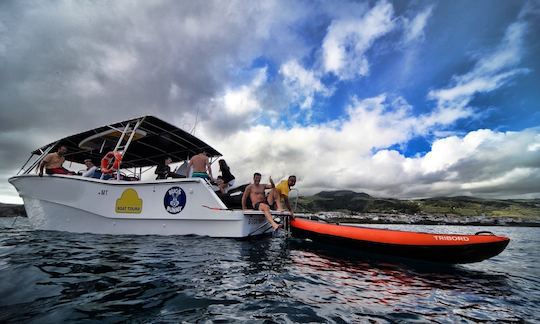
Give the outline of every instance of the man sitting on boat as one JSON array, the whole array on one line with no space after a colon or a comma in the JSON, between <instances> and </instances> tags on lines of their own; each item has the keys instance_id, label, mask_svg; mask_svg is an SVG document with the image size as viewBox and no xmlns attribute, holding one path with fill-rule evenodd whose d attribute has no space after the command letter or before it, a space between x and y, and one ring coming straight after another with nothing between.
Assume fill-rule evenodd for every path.
<instances>
[{"instance_id":1,"label":"man sitting on boat","mask_svg":"<svg viewBox=\"0 0 540 324\"><path fill-rule=\"evenodd\" d=\"M206 152L203 151L198 154L192 157L189 162L188 167L188 172L192 166L193 170L192 177L196 177L213 180L212 172L208 157Z\"/></svg>"},{"instance_id":2,"label":"man sitting on boat","mask_svg":"<svg viewBox=\"0 0 540 324\"><path fill-rule=\"evenodd\" d=\"M84 162L87 168L86 171L82 172L81 176L82 175L84 177L95 177L95 176L97 169L97 168L93 163L91 159L85 159ZM101 174L100 175L101 177Z\"/></svg>"},{"instance_id":3,"label":"man sitting on boat","mask_svg":"<svg viewBox=\"0 0 540 324\"><path fill-rule=\"evenodd\" d=\"M74 175L75 172L67 170L62 166L65 161L64 155L66 154L68 150L66 146L62 145L58 148L57 152L48 154L41 162L39 166L39 177L43 176L43 169L45 168L46 174L50 175L55 174L59 174Z\"/></svg>"},{"instance_id":4,"label":"man sitting on boat","mask_svg":"<svg viewBox=\"0 0 540 324\"><path fill-rule=\"evenodd\" d=\"M157 174L156 180L163 179L167 179L168 177L175 178L182 178L182 176L176 173L172 172L171 172L169 164L172 163L172 158L169 157L165 158L165 159L163 164L158 165L155 171L155 174Z\"/></svg>"},{"instance_id":5,"label":"man sitting on boat","mask_svg":"<svg viewBox=\"0 0 540 324\"><path fill-rule=\"evenodd\" d=\"M247 209L247 197L249 197L252 203L254 211L255 210L263 211L264 214L269 223L270 223L275 231L281 226L274 221L270 211L270 208L274 206L274 203L278 203L279 209L281 209L279 199L275 200L277 191L274 190L275 186L273 181L271 177L269 177L270 184L260 184L261 177L260 173L256 172L253 177L254 183L247 186L242 197L242 209L245 210ZM265 189L272 189L267 197L265 195Z\"/></svg>"},{"instance_id":6,"label":"man sitting on boat","mask_svg":"<svg viewBox=\"0 0 540 324\"><path fill-rule=\"evenodd\" d=\"M293 211L290 204L288 197L290 190L290 188L296 184L296 177L295 175L291 175L285 180L280 181L276 186L275 189L277 192L278 196L277 200L280 201L283 199L285 204L291 215L292 217L293 215Z\"/></svg>"},{"instance_id":7,"label":"man sitting on boat","mask_svg":"<svg viewBox=\"0 0 540 324\"><path fill-rule=\"evenodd\" d=\"M77 173L79 174L83 177L88 177L98 179L108 180L112 178L112 174L106 174L102 175L102 173L100 169L96 167L91 159L86 159L85 158L84 163L86 165L87 169L81 173Z\"/></svg>"}]
</instances>

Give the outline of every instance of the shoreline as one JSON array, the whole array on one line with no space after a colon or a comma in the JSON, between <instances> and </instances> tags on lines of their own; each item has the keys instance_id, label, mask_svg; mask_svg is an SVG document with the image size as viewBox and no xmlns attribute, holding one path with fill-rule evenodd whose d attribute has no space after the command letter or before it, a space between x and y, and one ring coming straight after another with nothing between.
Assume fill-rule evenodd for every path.
<instances>
[{"instance_id":1,"label":"shoreline","mask_svg":"<svg viewBox=\"0 0 540 324\"><path fill-rule=\"evenodd\" d=\"M540 223L536 222L519 222L503 223L493 222L483 223L475 222L471 223L455 222L404 222L361 222L354 219L345 219L338 221L338 223L355 224L378 225L422 225L427 226L431 225L440 226L477 226L475 227L485 226L494 227L492 226L505 227L540 227Z\"/></svg>"},{"instance_id":2,"label":"shoreline","mask_svg":"<svg viewBox=\"0 0 540 324\"><path fill-rule=\"evenodd\" d=\"M316 214L322 219L331 222L357 224L405 225L436 225L459 226L497 226L520 227L540 227L540 217L534 219L518 217L463 216L455 215L445 215L423 214L419 215L397 214L369 213L352 215L340 212L324 212Z\"/></svg>"},{"instance_id":3,"label":"shoreline","mask_svg":"<svg viewBox=\"0 0 540 324\"><path fill-rule=\"evenodd\" d=\"M330 216L323 214L313 214L330 223L377 225L422 225L427 226L431 225L440 226L474 226L478 227L485 226L516 227L540 227L540 220L533 221L527 220L500 221L499 219L486 218L481 221L464 221L456 219L443 221L439 220L427 220L393 219L389 219L383 220L379 219L375 220L371 218L344 216ZM15 217L29 218L25 215L0 215L0 218L17 218Z\"/></svg>"}]
</instances>

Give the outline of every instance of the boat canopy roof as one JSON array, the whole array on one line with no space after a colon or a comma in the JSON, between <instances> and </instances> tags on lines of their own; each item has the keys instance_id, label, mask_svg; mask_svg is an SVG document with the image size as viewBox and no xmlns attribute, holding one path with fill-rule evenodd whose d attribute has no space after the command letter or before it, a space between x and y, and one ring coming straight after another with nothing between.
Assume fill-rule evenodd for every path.
<instances>
[{"instance_id":1,"label":"boat canopy roof","mask_svg":"<svg viewBox=\"0 0 540 324\"><path fill-rule=\"evenodd\" d=\"M69 161L83 164L85 159L91 159L97 165L108 151L114 150L123 131L129 126L124 144L131 133L137 121L142 121L136 130L132 140L122 157L122 168L154 166L163 162L166 157L171 157L174 162L186 160L202 151L206 151L210 157L222 156L219 152L200 139L179 128L153 116L145 116L107 125L66 137L36 150L33 154L41 155L48 148L53 147L51 152L55 152L60 145L68 147L68 152L64 157ZM118 150L123 150L121 145Z\"/></svg>"}]
</instances>

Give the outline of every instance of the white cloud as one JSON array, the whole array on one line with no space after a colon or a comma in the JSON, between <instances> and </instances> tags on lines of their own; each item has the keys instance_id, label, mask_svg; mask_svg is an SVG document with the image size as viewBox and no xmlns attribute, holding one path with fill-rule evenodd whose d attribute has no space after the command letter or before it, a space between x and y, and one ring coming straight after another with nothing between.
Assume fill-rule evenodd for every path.
<instances>
[{"instance_id":1,"label":"white cloud","mask_svg":"<svg viewBox=\"0 0 540 324\"><path fill-rule=\"evenodd\" d=\"M348 126L363 130L365 138L373 138L372 144L379 143L373 146L378 148L405 143L415 136L425 136L453 124L458 120L472 115L472 111L467 109L454 109L450 108L444 109L438 109L419 115L414 114L411 107L404 98L400 97L392 99L386 94L382 94L376 97L361 100L353 99L351 105L348 109L349 116L351 121L358 121Z\"/></svg>"},{"instance_id":2,"label":"white cloud","mask_svg":"<svg viewBox=\"0 0 540 324\"><path fill-rule=\"evenodd\" d=\"M499 72L515 66L520 63L523 53L523 38L527 28L527 24L523 22L515 22L508 27L502 42L495 51L486 57L478 61L473 72L463 77L466 79L474 78L475 74L486 75L497 73Z\"/></svg>"},{"instance_id":3,"label":"white cloud","mask_svg":"<svg viewBox=\"0 0 540 324\"><path fill-rule=\"evenodd\" d=\"M320 80L318 76L316 76L315 72L307 70L296 61L295 60L291 60L282 65L279 72L283 77L285 86L291 94L293 101L300 102L300 109L309 109L312 107L315 95L319 94L323 96L328 96L332 93Z\"/></svg>"},{"instance_id":4,"label":"white cloud","mask_svg":"<svg viewBox=\"0 0 540 324\"><path fill-rule=\"evenodd\" d=\"M135 69L138 59L135 53L128 51L111 48L106 51L106 57L103 63L103 69L112 76L115 76L130 73Z\"/></svg>"},{"instance_id":5,"label":"white cloud","mask_svg":"<svg viewBox=\"0 0 540 324\"><path fill-rule=\"evenodd\" d=\"M282 178L295 173L299 178L298 187L303 194L311 194L324 189L348 189L367 192L377 196L410 197L422 197L439 195L512 196L540 194L540 150L531 151L529 147L536 144L540 135L538 128L517 132L496 132L488 130L473 131L462 137L453 136L436 140L428 154L420 157L406 157L393 150L375 148L403 139L407 127L400 126L400 120L392 120L396 116L376 109L378 103L375 99L371 109L361 105L351 110L349 116L339 124L330 124L306 127L297 126L290 129L273 129L267 126L255 126L232 135L225 142L211 137L210 142L216 141L217 146L231 166L239 182L251 182L251 174L256 171L262 172L265 177Z\"/></svg>"},{"instance_id":6,"label":"white cloud","mask_svg":"<svg viewBox=\"0 0 540 324\"><path fill-rule=\"evenodd\" d=\"M540 149L540 142L535 142L537 143L531 143L527 148L527 150L532 152L539 151Z\"/></svg>"},{"instance_id":7,"label":"white cloud","mask_svg":"<svg viewBox=\"0 0 540 324\"><path fill-rule=\"evenodd\" d=\"M473 110L467 107L457 105L452 107L437 107L432 111L427 114L423 115L417 117L417 126L416 124L418 134L427 134L432 128L437 134L444 134L444 126L452 125L458 120L473 116L474 114ZM436 125L442 126L442 129L433 129Z\"/></svg>"},{"instance_id":8,"label":"white cloud","mask_svg":"<svg viewBox=\"0 0 540 324\"><path fill-rule=\"evenodd\" d=\"M367 75L369 71L369 65L365 53L377 39L390 31L394 27L394 23L392 19L393 13L393 8L391 4L385 1L380 1L377 5L367 12L363 17L358 19L348 18L344 18L333 21L329 27L322 46L324 71L333 73L341 79L346 80L361 76Z\"/></svg>"},{"instance_id":9,"label":"white cloud","mask_svg":"<svg viewBox=\"0 0 540 324\"><path fill-rule=\"evenodd\" d=\"M209 110L210 115L202 118L206 121L206 126L211 132L220 136L228 135L237 130L246 128L254 123L266 113L260 99L262 88L266 83L267 79L267 68L261 68L254 71L252 78L247 84L235 87L226 87L222 93L208 101L203 109ZM184 114L178 117L178 122L185 122L189 118L194 119L198 118L192 114Z\"/></svg>"},{"instance_id":10,"label":"white cloud","mask_svg":"<svg viewBox=\"0 0 540 324\"><path fill-rule=\"evenodd\" d=\"M404 18L403 23L404 21L404 42L409 43L415 40L423 39L424 35L424 30L427 24L428 20L431 16L433 10L433 6L429 6L419 13L411 20Z\"/></svg>"},{"instance_id":11,"label":"white cloud","mask_svg":"<svg viewBox=\"0 0 540 324\"><path fill-rule=\"evenodd\" d=\"M426 154L421 160L421 166L424 173L431 173L445 170L455 164L456 162L473 154L480 144L494 134L490 131L486 130L480 130L478 131L469 133L463 139L456 136L452 136L440 139L434 142L429 153Z\"/></svg>"},{"instance_id":12,"label":"white cloud","mask_svg":"<svg viewBox=\"0 0 540 324\"><path fill-rule=\"evenodd\" d=\"M462 107L469 103L473 96L478 93L483 93L493 91L497 89L509 81L512 77L525 72L528 70L522 69L514 69L514 70L490 76L476 75L475 78L469 76L469 80L460 82L453 87L430 92L429 94L432 98L436 98L441 106L447 106L456 105Z\"/></svg>"},{"instance_id":13,"label":"white cloud","mask_svg":"<svg viewBox=\"0 0 540 324\"><path fill-rule=\"evenodd\" d=\"M229 135L225 140L205 127L201 127L201 135L220 150L235 171L239 182L250 182L252 172L258 171L276 178L281 178L293 173L298 175L302 192L306 194L314 193L320 190L345 188L382 196L407 197L421 197L439 195L473 194L479 196L490 196L492 188L500 196L528 195L532 192L540 192L540 182L530 181L540 176L540 150L536 150L540 136L538 129L507 133L481 129L461 136L448 135L435 141L425 156L406 157L394 150L385 149L393 145L407 143L412 137L432 133L472 113L462 109L441 109L418 116L413 115L411 106L401 97L393 98L383 94L376 97L361 100L353 99L347 110L347 114L341 120L319 125L305 126L296 125L289 129L258 125L245 127L242 131ZM527 170L529 177L527 182L518 185L503 174L523 174ZM505 190L504 184L506 180L512 188Z\"/></svg>"},{"instance_id":14,"label":"white cloud","mask_svg":"<svg viewBox=\"0 0 540 324\"><path fill-rule=\"evenodd\" d=\"M474 95L493 91L506 84L516 76L521 74L528 73L527 69L515 68L522 58L523 52L523 38L525 34L527 25L522 22L516 22L509 26L502 41L494 51L478 60L472 70L464 75L454 76L451 87L429 91L428 98L437 100L439 107L465 107L472 99Z\"/></svg>"},{"instance_id":15,"label":"white cloud","mask_svg":"<svg viewBox=\"0 0 540 324\"><path fill-rule=\"evenodd\" d=\"M474 190L486 190L490 191L502 189L503 190L511 184L522 182L526 180L531 177L535 177L538 178L538 168L515 168L508 171L502 174L486 180L466 182L461 185L462 188L469 191Z\"/></svg>"},{"instance_id":16,"label":"white cloud","mask_svg":"<svg viewBox=\"0 0 540 324\"><path fill-rule=\"evenodd\" d=\"M262 68L256 74L251 84L242 86L236 89L227 89L221 99L218 99L218 105L222 104L226 114L237 117L248 117L249 115L253 115L261 111L262 107L258 101L255 93L259 87L266 82L266 69Z\"/></svg>"}]
</instances>

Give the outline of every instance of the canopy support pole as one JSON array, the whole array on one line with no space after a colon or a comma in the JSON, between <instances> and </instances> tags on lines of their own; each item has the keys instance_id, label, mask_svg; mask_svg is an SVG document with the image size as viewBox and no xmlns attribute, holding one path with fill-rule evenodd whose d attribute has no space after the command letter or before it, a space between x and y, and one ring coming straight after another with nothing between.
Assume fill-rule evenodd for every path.
<instances>
[{"instance_id":1,"label":"canopy support pole","mask_svg":"<svg viewBox=\"0 0 540 324\"><path fill-rule=\"evenodd\" d=\"M34 155L35 154L31 154L27 160L21 168L17 173L16 175L19 175L22 170L23 172L23 170Z\"/></svg>"},{"instance_id":2,"label":"canopy support pole","mask_svg":"<svg viewBox=\"0 0 540 324\"><path fill-rule=\"evenodd\" d=\"M113 151L117 151L119 148L124 138L126 133L129 128L130 124L130 122L128 122L122 133L122 134L117 143Z\"/></svg>"},{"instance_id":3,"label":"canopy support pole","mask_svg":"<svg viewBox=\"0 0 540 324\"><path fill-rule=\"evenodd\" d=\"M124 155L128 148L134 136L136 131L142 123L144 121L144 117L140 119L139 119L135 125L125 146L124 149L123 155Z\"/></svg>"},{"instance_id":4,"label":"canopy support pole","mask_svg":"<svg viewBox=\"0 0 540 324\"><path fill-rule=\"evenodd\" d=\"M26 170L23 174L29 174L37 165L38 167L40 163L46 156L58 143L58 141L48 147L45 151L42 151L42 153L40 157L27 169Z\"/></svg>"}]
</instances>

